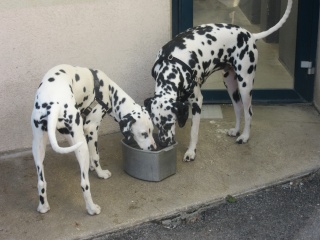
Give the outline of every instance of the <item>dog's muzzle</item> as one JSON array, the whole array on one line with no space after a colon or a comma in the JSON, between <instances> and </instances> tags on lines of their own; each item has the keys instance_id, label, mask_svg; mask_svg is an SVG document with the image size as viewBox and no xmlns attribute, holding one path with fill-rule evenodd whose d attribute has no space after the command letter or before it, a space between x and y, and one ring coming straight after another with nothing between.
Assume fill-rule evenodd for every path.
<instances>
[{"instance_id":1,"label":"dog's muzzle","mask_svg":"<svg viewBox=\"0 0 320 240\"><path fill-rule=\"evenodd\" d=\"M151 144L148 148L149 151L156 151L158 149L156 148L152 145Z\"/></svg>"},{"instance_id":2,"label":"dog's muzzle","mask_svg":"<svg viewBox=\"0 0 320 240\"><path fill-rule=\"evenodd\" d=\"M163 148L167 147L176 143L174 139L175 138L166 137L168 138L159 135L161 134L159 132L158 139L158 143L161 148Z\"/></svg>"}]
</instances>

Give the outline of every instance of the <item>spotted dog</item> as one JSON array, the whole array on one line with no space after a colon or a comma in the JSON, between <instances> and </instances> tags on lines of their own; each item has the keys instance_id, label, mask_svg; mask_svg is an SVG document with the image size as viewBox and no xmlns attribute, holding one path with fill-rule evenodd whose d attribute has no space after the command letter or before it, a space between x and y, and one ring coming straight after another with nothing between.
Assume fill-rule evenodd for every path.
<instances>
[{"instance_id":1,"label":"spotted dog","mask_svg":"<svg viewBox=\"0 0 320 240\"><path fill-rule=\"evenodd\" d=\"M236 126L228 131L228 135L233 136L238 136L236 143L246 143L249 139L252 114L252 108L251 104L252 96L252 90L258 58L258 51L256 45L256 41L269 35L280 28L285 22L289 15L292 5L292 0L288 0L287 8L283 16L275 26L266 31L260 33L252 34L241 27L229 24L206 24L191 28L179 34L161 48L157 55L155 63L152 69L152 75L156 81L155 92L155 96L145 100L145 105L151 114L152 121L159 130L158 134L161 144L165 146L174 144L175 128L176 120L181 128L188 118L188 105L192 106L192 118L191 137L188 149L184 156L184 161L194 160L195 158L201 110L203 99L200 89L205 82L209 75L218 70L223 70L223 76L225 85L233 104L236 117ZM245 127L240 136L240 123L242 108L244 112Z\"/></svg>"},{"instance_id":2,"label":"spotted dog","mask_svg":"<svg viewBox=\"0 0 320 240\"><path fill-rule=\"evenodd\" d=\"M33 140L32 149L38 176L38 191L40 199L37 211L44 213L50 209L47 199L47 184L45 179L43 163L44 159L47 140L48 138L54 151L61 153L66 153L74 151L78 160L81 171L81 186L87 210L90 215L99 214L101 210L99 206L93 203L91 195L88 171L90 167L95 169L99 177L106 179L110 177L111 173L107 170L102 170L99 162L98 141L98 130L102 119L107 113L113 117L119 123L121 131L128 141L135 140L142 149L147 150L155 149L156 145L152 135L153 125L149 114L144 107L139 105L101 71L67 65L60 65L51 69L44 77L36 93L34 108L31 116L33 135ZM56 129L61 133L65 135L71 146L63 148L58 145L55 133Z\"/></svg>"}]
</instances>

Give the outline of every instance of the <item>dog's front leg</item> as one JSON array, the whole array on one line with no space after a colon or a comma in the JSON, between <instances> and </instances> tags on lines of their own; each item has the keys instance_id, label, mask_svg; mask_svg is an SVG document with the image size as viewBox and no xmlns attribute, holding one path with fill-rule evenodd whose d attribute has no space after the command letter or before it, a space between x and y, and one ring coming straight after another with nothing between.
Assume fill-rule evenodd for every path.
<instances>
[{"instance_id":1,"label":"dog's front leg","mask_svg":"<svg viewBox=\"0 0 320 240\"><path fill-rule=\"evenodd\" d=\"M111 178L111 173L108 169L104 170L102 169L100 163L100 158L98 148L98 132L96 131L94 131L87 134L86 133L86 138L88 142L88 144L90 155L90 162L91 168L93 168L96 172L99 178L108 179L110 176Z\"/></svg>"},{"instance_id":2,"label":"dog's front leg","mask_svg":"<svg viewBox=\"0 0 320 240\"><path fill-rule=\"evenodd\" d=\"M199 127L200 123L201 111L203 101L203 97L201 93L200 86L196 85L194 89L194 93L189 99L192 109L192 122L190 140L189 146L187 151L184 156L184 161L192 161L195 159L196 153L196 147L198 140Z\"/></svg>"},{"instance_id":3,"label":"dog's front leg","mask_svg":"<svg viewBox=\"0 0 320 240\"><path fill-rule=\"evenodd\" d=\"M100 158L98 148L98 131L100 123L100 121L93 119L87 118L87 122L84 126L84 132L86 136L86 140L88 145L90 156L90 168L91 170L95 170L99 178L107 179L107 178L111 177L111 172L108 170L103 170L101 167L100 162ZM97 114L98 110L94 113ZM102 116L102 111L101 114Z\"/></svg>"}]
</instances>

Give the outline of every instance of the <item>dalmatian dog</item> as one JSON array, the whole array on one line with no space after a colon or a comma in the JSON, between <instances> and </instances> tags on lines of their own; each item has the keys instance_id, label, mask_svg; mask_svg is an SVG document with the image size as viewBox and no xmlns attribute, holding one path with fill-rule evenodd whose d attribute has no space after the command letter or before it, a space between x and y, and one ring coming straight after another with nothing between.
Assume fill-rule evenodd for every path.
<instances>
[{"instance_id":1,"label":"dalmatian dog","mask_svg":"<svg viewBox=\"0 0 320 240\"><path fill-rule=\"evenodd\" d=\"M47 198L47 184L45 178L43 162L48 138L54 151L61 153L68 153L74 151L80 166L81 174L81 186L88 213L91 215L99 214L101 210L99 206L93 202L90 190L89 176L88 172L90 167L94 169L99 177L105 179L109 178L112 174L107 170L102 170L99 162L98 141L98 130L102 119L107 113L115 119L119 123L120 129L127 141L135 140L142 149L147 150L152 150L156 148L156 145L152 135L153 129L153 124L146 108L139 105L130 97L102 71L66 65L60 65L49 70L43 79L36 93L34 107L31 118L31 122L33 133L33 139L32 150L37 171L38 177L38 190L40 201L37 209L40 213L44 213L50 210L49 204ZM56 137L56 129L66 137L71 146L62 148L58 145Z\"/></svg>"},{"instance_id":2,"label":"dalmatian dog","mask_svg":"<svg viewBox=\"0 0 320 240\"><path fill-rule=\"evenodd\" d=\"M161 145L166 146L170 145L174 143L175 129L176 120L182 128L188 119L188 106L192 106L192 118L191 137L188 149L184 156L184 161L190 161L195 159L200 119L201 110L203 99L200 89L209 75L218 70L223 70L223 76L225 85L233 104L236 117L236 126L228 131L228 135L237 137L236 142L240 144L247 142L249 138L251 121L253 112L251 104L252 98L252 91L258 57L258 51L256 45L256 41L269 35L279 29L285 22L289 15L292 5L292 0L288 0L287 8L283 16L277 24L268 30L260 33L253 34L241 27L229 24L206 24L191 28L179 34L161 48L157 55L156 60L152 69L152 75L156 82L154 97L145 100L145 105L150 113L153 122L159 130L158 134ZM243 110L245 123L242 134L240 134L240 121Z\"/></svg>"}]
</instances>

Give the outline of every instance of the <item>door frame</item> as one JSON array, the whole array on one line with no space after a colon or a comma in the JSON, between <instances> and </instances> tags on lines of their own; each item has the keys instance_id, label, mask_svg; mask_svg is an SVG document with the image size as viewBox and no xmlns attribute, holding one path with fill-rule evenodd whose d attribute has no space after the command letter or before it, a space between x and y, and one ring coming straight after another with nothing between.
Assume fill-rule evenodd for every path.
<instances>
[{"instance_id":1,"label":"door frame","mask_svg":"<svg viewBox=\"0 0 320 240\"><path fill-rule=\"evenodd\" d=\"M318 40L319 14L319 0L309 0L307 1L299 0L298 5L297 35L296 42L296 53L294 79L294 85L293 89L253 89L253 102L272 103L290 103L311 102L313 101L313 97L315 74L308 75L308 69L301 68L301 61L309 61L313 63L313 66L316 66L316 52ZM172 0L172 37L183 31L193 26L193 0ZM204 103L230 103L231 101L226 90L201 90L204 97Z\"/></svg>"}]
</instances>

